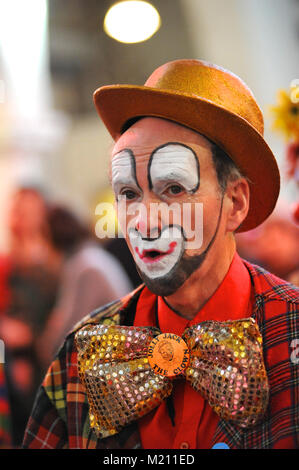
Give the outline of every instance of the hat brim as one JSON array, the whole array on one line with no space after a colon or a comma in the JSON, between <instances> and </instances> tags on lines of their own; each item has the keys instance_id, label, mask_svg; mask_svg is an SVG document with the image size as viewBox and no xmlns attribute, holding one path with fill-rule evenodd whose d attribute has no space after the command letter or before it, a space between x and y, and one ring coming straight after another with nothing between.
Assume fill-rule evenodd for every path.
<instances>
[{"instance_id":1,"label":"hat brim","mask_svg":"<svg viewBox=\"0 0 299 470\"><path fill-rule=\"evenodd\" d=\"M270 215L274 208L279 194L280 184L280 177L277 163L271 150L260 133L243 118L212 102L195 96L143 86L123 85L113 85L99 88L94 94L94 100L98 113L114 140L120 136L125 124L134 117L150 116L168 119L188 127L204 135L221 147L230 157L248 179L250 190L250 202L248 215L236 232L245 232L258 226Z\"/></svg>"}]
</instances>

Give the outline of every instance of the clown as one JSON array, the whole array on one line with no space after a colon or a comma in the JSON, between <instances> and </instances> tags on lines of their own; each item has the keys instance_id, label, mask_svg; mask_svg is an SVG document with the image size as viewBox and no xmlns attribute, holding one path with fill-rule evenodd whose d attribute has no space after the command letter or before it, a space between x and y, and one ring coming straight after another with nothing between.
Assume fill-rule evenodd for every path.
<instances>
[{"instance_id":1,"label":"clown","mask_svg":"<svg viewBox=\"0 0 299 470\"><path fill-rule=\"evenodd\" d=\"M263 117L251 91L236 75L215 65L195 60L178 60L158 67L143 86L116 85L99 88L94 95L96 109L115 141L110 160L110 177L117 207L122 206L121 228L144 284L127 297L99 309L87 317L70 333L41 386L25 435L24 447L31 448L211 448L221 442L232 448L295 448L297 443L295 416L298 409L295 390L298 386L298 367L291 359L291 340L298 337L298 326L295 315L298 310L298 289L240 258L236 251L235 232L247 231L261 224L273 212L279 192L279 173L274 156L263 138Z\"/></svg>"}]
</instances>

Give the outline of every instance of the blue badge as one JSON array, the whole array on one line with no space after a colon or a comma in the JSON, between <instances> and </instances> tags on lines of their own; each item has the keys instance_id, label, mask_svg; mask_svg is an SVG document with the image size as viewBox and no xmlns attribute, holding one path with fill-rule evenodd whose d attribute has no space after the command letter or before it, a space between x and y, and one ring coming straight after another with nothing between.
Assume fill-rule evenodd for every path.
<instances>
[{"instance_id":1,"label":"blue badge","mask_svg":"<svg viewBox=\"0 0 299 470\"><path fill-rule=\"evenodd\" d=\"M225 443L223 442L219 442L221 443L217 443L211 448L214 449L229 449L229 446Z\"/></svg>"}]
</instances>

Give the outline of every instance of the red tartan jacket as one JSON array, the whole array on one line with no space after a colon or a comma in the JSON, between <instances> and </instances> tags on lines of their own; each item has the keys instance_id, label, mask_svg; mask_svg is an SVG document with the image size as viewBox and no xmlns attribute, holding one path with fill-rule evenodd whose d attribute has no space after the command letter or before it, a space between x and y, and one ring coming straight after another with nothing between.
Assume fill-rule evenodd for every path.
<instances>
[{"instance_id":1,"label":"red tartan jacket","mask_svg":"<svg viewBox=\"0 0 299 470\"><path fill-rule=\"evenodd\" d=\"M273 275L261 268L244 261L250 275L254 293L254 302L252 314L259 326L263 339L264 360L268 376L270 389L269 406L262 422L250 429L241 429L227 421L220 420L213 438L213 445L220 442L225 443L232 449L287 448L298 448L299 436L299 327L298 323L299 289ZM97 438L89 422L89 406L85 390L80 382L78 374L77 353L74 338L77 330L89 323L133 325L137 301L144 284L140 287L123 299L100 308L84 319L66 339L65 343L50 367L37 396L25 433L23 447L52 449L57 448L104 448L108 449L141 448L140 436L136 422L129 425L116 435L102 439Z\"/></svg>"}]
</instances>

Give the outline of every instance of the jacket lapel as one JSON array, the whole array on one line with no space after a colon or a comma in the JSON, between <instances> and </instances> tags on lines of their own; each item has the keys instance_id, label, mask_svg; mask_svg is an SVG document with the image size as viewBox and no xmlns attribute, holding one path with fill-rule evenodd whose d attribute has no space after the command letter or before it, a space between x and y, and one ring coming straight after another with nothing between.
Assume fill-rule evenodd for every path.
<instances>
[{"instance_id":1,"label":"jacket lapel","mask_svg":"<svg viewBox=\"0 0 299 470\"><path fill-rule=\"evenodd\" d=\"M220 420L216 429L212 442L212 447L217 443L221 442L225 442L231 449L246 448L246 429L244 428L236 427L229 423L228 421ZM253 288L254 292L254 303L251 316L254 318L257 323L264 340L264 325L263 319L264 315L264 300L259 288L256 285L254 281L255 275L255 271L252 265L245 263L250 275Z\"/></svg>"},{"instance_id":2,"label":"jacket lapel","mask_svg":"<svg viewBox=\"0 0 299 470\"><path fill-rule=\"evenodd\" d=\"M114 449L138 449L142 448L141 440L138 425L138 421L137 421L127 426L118 433L113 436L103 439L98 439L97 448ZM117 312L117 316L112 316L110 311L103 314L102 321L104 322L110 319L116 324L129 326L133 326L138 300L144 285L142 285L134 291L133 295L128 296L125 301L120 307Z\"/></svg>"}]
</instances>

